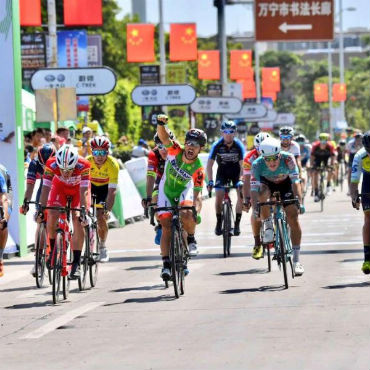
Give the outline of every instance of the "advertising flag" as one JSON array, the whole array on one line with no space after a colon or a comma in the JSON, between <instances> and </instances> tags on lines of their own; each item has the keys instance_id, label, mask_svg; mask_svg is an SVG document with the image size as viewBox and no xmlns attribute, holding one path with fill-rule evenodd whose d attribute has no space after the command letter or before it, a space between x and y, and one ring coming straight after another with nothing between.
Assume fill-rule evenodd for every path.
<instances>
[{"instance_id":1,"label":"advertising flag","mask_svg":"<svg viewBox=\"0 0 370 370\"><path fill-rule=\"evenodd\" d=\"M154 24L127 24L127 35L126 39L127 53L127 62L152 62L156 60L154 50Z\"/></svg>"},{"instance_id":2,"label":"advertising flag","mask_svg":"<svg viewBox=\"0 0 370 370\"><path fill-rule=\"evenodd\" d=\"M328 85L324 83L318 83L314 84L314 101L318 103L323 102L328 102Z\"/></svg>"},{"instance_id":3,"label":"advertising flag","mask_svg":"<svg viewBox=\"0 0 370 370\"><path fill-rule=\"evenodd\" d=\"M262 82L263 90L271 92L279 92L280 90L280 68L278 67L265 67L263 68L262 69Z\"/></svg>"},{"instance_id":4,"label":"advertising flag","mask_svg":"<svg viewBox=\"0 0 370 370\"><path fill-rule=\"evenodd\" d=\"M346 84L336 83L334 84L333 85L333 99L331 99L335 102L342 102L346 101Z\"/></svg>"},{"instance_id":5,"label":"advertising flag","mask_svg":"<svg viewBox=\"0 0 370 370\"><path fill-rule=\"evenodd\" d=\"M236 80L241 79L246 80L253 79L252 56L252 50L230 50L230 80Z\"/></svg>"},{"instance_id":6,"label":"advertising flag","mask_svg":"<svg viewBox=\"0 0 370 370\"><path fill-rule=\"evenodd\" d=\"M102 9L102 0L64 0L64 22L65 26L100 26L103 24Z\"/></svg>"},{"instance_id":7,"label":"advertising flag","mask_svg":"<svg viewBox=\"0 0 370 370\"><path fill-rule=\"evenodd\" d=\"M218 50L210 50L206 51L198 51L198 79L216 80L220 80L220 54Z\"/></svg>"},{"instance_id":8,"label":"advertising flag","mask_svg":"<svg viewBox=\"0 0 370 370\"><path fill-rule=\"evenodd\" d=\"M191 23L187 24L170 24L170 39L169 43L170 55L170 61L193 61L197 60L197 44L196 23Z\"/></svg>"},{"instance_id":9,"label":"advertising flag","mask_svg":"<svg viewBox=\"0 0 370 370\"><path fill-rule=\"evenodd\" d=\"M255 82L253 79L249 79L247 80L237 80L238 83L242 84L242 95L243 99L255 99L256 97L256 87Z\"/></svg>"},{"instance_id":10,"label":"advertising flag","mask_svg":"<svg viewBox=\"0 0 370 370\"><path fill-rule=\"evenodd\" d=\"M41 0L21 0L19 1L20 13L20 25L23 26L41 26L42 23L41 18Z\"/></svg>"}]
</instances>

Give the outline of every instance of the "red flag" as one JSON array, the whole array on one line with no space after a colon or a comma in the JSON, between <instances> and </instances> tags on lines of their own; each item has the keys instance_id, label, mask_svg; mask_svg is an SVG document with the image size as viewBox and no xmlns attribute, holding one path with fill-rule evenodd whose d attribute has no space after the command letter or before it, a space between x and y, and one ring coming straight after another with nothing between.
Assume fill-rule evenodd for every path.
<instances>
[{"instance_id":1,"label":"red flag","mask_svg":"<svg viewBox=\"0 0 370 370\"><path fill-rule=\"evenodd\" d=\"M269 91L264 89L263 87L262 90L262 97L267 97L271 98L274 102L277 100L277 92L273 91Z\"/></svg>"},{"instance_id":2,"label":"red flag","mask_svg":"<svg viewBox=\"0 0 370 370\"><path fill-rule=\"evenodd\" d=\"M210 50L206 51L198 51L198 79L219 80L220 78L220 55L218 50Z\"/></svg>"},{"instance_id":3,"label":"red flag","mask_svg":"<svg viewBox=\"0 0 370 370\"><path fill-rule=\"evenodd\" d=\"M333 85L333 91L332 100L335 102L342 102L346 101L346 84L336 83L334 84Z\"/></svg>"},{"instance_id":4,"label":"red flag","mask_svg":"<svg viewBox=\"0 0 370 370\"><path fill-rule=\"evenodd\" d=\"M127 24L126 47L127 45L127 62L151 62L155 61L154 44L154 24Z\"/></svg>"},{"instance_id":5,"label":"red flag","mask_svg":"<svg viewBox=\"0 0 370 370\"><path fill-rule=\"evenodd\" d=\"M65 26L100 26L103 24L102 13L102 0L64 0L64 22Z\"/></svg>"},{"instance_id":6,"label":"red flag","mask_svg":"<svg viewBox=\"0 0 370 370\"><path fill-rule=\"evenodd\" d=\"M274 92L279 92L280 90L280 68L278 67L272 67L274 68L268 67L269 68L264 67L263 69L262 67L262 84L263 88L265 91Z\"/></svg>"},{"instance_id":7,"label":"red flag","mask_svg":"<svg viewBox=\"0 0 370 370\"><path fill-rule=\"evenodd\" d=\"M321 102L328 102L328 85L324 83L318 83L314 84L314 101L318 103Z\"/></svg>"},{"instance_id":8,"label":"red flag","mask_svg":"<svg viewBox=\"0 0 370 370\"><path fill-rule=\"evenodd\" d=\"M196 25L194 22L189 24L170 24L170 37L169 42L170 56L169 54L170 61L193 61L197 60L197 42Z\"/></svg>"},{"instance_id":9,"label":"red flag","mask_svg":"<svg viewBox=\"0 0 370 370\"><path fill-rule=\"evenodd\" d=\"M253 79L252 56L251 50L230 50L230 79L235 80L241 79L246 80Z\"/></svg>"},{"instance_id":10,"label":"red flag","mask_svg":"<svg viewBox=\"0 0 370 370\"><path fill-rule=\"evenodd\" d=\"M41 18L41 0L20 0L19 4L20 12L20 25L23 26L41 26L42 23Z\"/></svg>"},{"instance_id":11,"label":"red flag","mask_svg":"<svg viewBox=\"0 0 370 370\"><path fill-rule=\"evenodd\" d=\"M242 95L243 99L252 99L256 98L256 87L255 82L253 79L249 79L247 80L237 80L238 83L242 84Z\"/></svg>"}]
</instances>

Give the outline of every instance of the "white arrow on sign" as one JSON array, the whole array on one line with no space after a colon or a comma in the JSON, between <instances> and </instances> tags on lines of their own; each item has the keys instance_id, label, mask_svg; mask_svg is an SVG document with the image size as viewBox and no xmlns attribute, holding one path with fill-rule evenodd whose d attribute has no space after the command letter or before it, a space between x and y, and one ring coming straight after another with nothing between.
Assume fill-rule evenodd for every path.
<instances>
[{"instance_id":1,"label":"white arrow on sign","mask_svg":"<svg viewBox=\"0 0 370 370\"><path fill-rule=\"evenodd\" d=\"M285 22L279 26L279 30L284 33L286 33L289 31L310 30L312 30L312 25L310 24L288 24Z\"/></svg>"},{"instance_id":2,"label":"white arrow on sign","mask_svg":"<svg viewBox=\"0 0 370 370\"><path fill-rule=\"evenodd\" d=\"M216 113L221 114L236 113L240 111L242 107L242 103L241 100L235 97L216 97L202 96L196 98L194 102L190 105L193 112L198 113Z\"/></svg>"},{"instance_id":3,"label":"white arrow on sign","mask_svg":"<svg viewBox=\"0 0 370 370\"><path fill-rule=\"evenodd\" d=\"M175 85L141 85L137 86L132 90L131 95L132 100L136 105L143 106L149 106L186 105L190 104L195 100L196 96L196 92L193 86L185 84L181 84Z\"/></svg>"}]
</instances>

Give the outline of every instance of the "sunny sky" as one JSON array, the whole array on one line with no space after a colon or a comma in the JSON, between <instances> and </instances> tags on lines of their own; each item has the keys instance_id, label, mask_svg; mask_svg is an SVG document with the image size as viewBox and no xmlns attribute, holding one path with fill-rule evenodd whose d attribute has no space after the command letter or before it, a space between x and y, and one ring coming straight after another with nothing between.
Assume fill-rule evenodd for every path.
<instances>
[{"instance_id":1,"label":"sunny sky","mask_svg":"<svg viewBox=\"0 0 370 370\"><path fill-rule=\"evenodd\" d=\"M169 23L174 23L195 22L197 25L197 33L201 36L206 36L215 35L217 28L217 13L216 9L213 5L213 0L163 0L165 28L167 32L169 29ZM251 6L245 5L231 5L226 7L226 30L228 35L236 33L243 33L247 31L252 31L254 27ZM370 29L370 0L343 0L343 8L349 7L356 7L356 11L345 11L343 17L344 29L355 27L365 27ZM147 10L148 22L153 23L158 23L158 0L147 0ZM122 10L121 16L131 11L131 0L117 0Z\"/></svg>"}]
</instances>

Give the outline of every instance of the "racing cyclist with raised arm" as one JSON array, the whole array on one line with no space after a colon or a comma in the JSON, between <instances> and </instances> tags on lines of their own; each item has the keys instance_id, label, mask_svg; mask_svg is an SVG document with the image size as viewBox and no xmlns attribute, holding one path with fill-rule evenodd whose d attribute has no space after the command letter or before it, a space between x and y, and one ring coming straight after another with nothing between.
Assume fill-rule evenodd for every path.
<instances>
[{"instance_id":1,"label":"racing cyclist with raised arm","mask_svg":"<svg viewBox=\"0 0 370 370\"><path fill-rule=\"evenodd\" d=\"M106 241L108 233L108 222L115 200L117 189L119 170L119 165L116 159L109 154L110 142L108 138L104 136L96 136L90 140L90 145L92 154L86 157L86 160L91 164L91 195L96 197L97 219L97 230L99 238L99 262L109 262L109 254L106 245ZM105 209L102 204L102 203L105 203Z\"/></svg>"},{"instance_id":2,"label":"racing cyclist with raised arm","mask_svg":"<svg viewBox=\"0 0 370 370\"><path fill-rule=\"evenodd\" d=\"M234 188L241 189L243 185L243 161L245 154L245 148L241 141L235 137L236 131L236 124L232 121L224 121L221 126L221 131L222 137L212 145L207 164L207 173L209 182L207 187L209 192L215 187L216 195L215 205L217 221L215 231L215 235L222 235L222 204L224 193L223 188L230 180ZM240 223L242 215L243 203L241 191L237 190L236 216L233 234L236 236L240 235ZM213 181L213 167L215 160L218 166L216 177L216 182Z\"/></svg>"},{"instance_id":3,"label":"racing cyclist with raised arm","mask_svg":"<svg viewBox=\"0 0 370 370\"><path fill-rule=\"evenodd\" d=\"M40 198L40 203L42 207L46 206L65 207L67 204L67 197L72 197L71 208L78 208L83 206L88 210L90 201L89 197L90 173L90 162L78 155L78 149L65 143L57 152L55 157L49 159L46 163L43 178L43 183ZM80 218L80 214L72 210L73 234L72 238L73 250L73 259L72 266L69 278L73 280L80 278L80 259L84 241L84 225L87 221ZM48 209L47 229L51 251L47 264L48 269L53 267L53 263L55 241L58 217L60 212L56 210ZM45 217L41 210L37 218L37 222L41 223Z\"/></svg>"},{"instance_id":4,"label":"racing cyclist with raised arm","mask_svg":"<svg viewBox=\"0 0 370 370\"><path fill-rule=\"evenodd\" d=\"M269 133L261 132L254 137L254 149L248 152L244 159L243 166L243 192L244 200L243 207L248 213L251 206L251 194L250 189L251 171L253 163L260 155L259 149L262 142L266 139L270 137ZM263 254L262 242L260 237L261 221L252 211L251 218L251 223L255 244L254 242L254 246L252 256L254 259L258 259L262 258Z\"/></svg>"},{"instance_id":5,"label":"racing cyclist with raised arm","mask_svg":"<svg viewBox=\"0 0 370 370\"><path fill-rule=\"evenodd\" d=\"M261 156L253 162L252 168L251 187L251 197L254 213L258 215L257 204L258 201L265 202L271 197L274 192L279 191L282 200L294 199L296 197L299 203L299 210L295 204L285 206L287 221L291 229L291 236L293 251L293 256L294 272L296 276L301 276L304 272L303 266L300 262L301 229L298 217L299 211L302 215L305 211L305 207L302 203L301 189L297 164L292 154L281 151L280 141L272 138L267 138L260 145L260 149ZM270 207L265 206L261 208L261 217L263 221L264 228L263 239L263 243L271 243L274 237L273 222L270 216Z\"/></svg>"},{"instance_id":6,"label":"racing cyclist with raised arm","mask_svg":"<svg viewBox=\"0 0 370 370\"><path fill-rule=\"evenodd\" d=\"M157 116L157 132L161 141L166 147L168 152L164 171L159 185L158 202L157 201L158 208L180 205L181 206L195 206L198 213L201 211L201 193L205 175L203 167L198 155L207 142L207 136L201 129L191 129L186 133L185 140L185 145L183 148L177 143L170 140L168 132L165 126L168 121L168 117L162 114ZM162 225L161 252L163 263L163 268L161 274L162 280L169 280L171 276L171 265L169 257L169 251L171 239L171 228L172 214L167 211L159 211L159 218ZM182 210L180 214L184 229L187 233L187 241L190 255L195 257L198 253L197 244L194 236L196 224L192 210ZM188 273L187 266L184 266L185 273Z\"/></svg>"}]
</instances>

